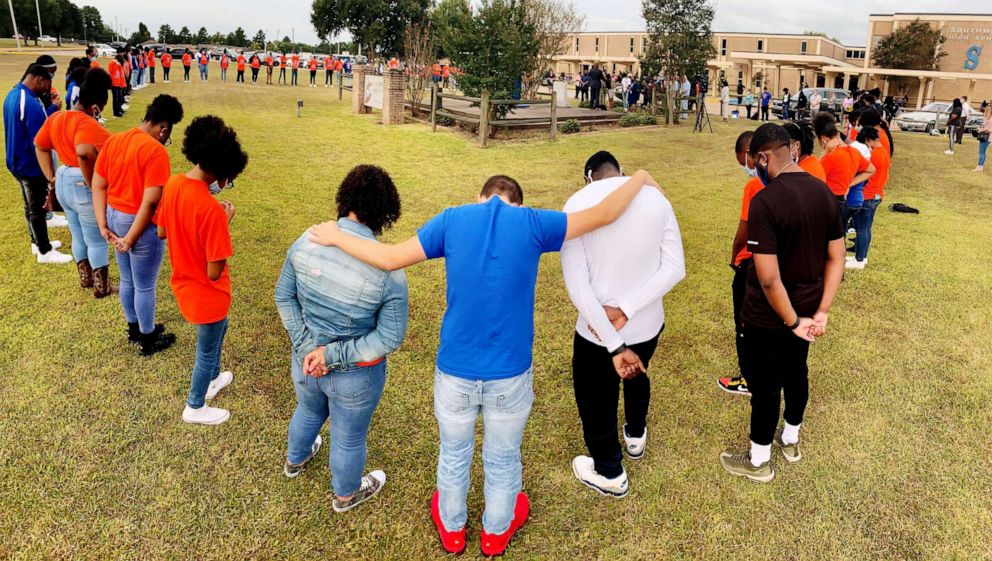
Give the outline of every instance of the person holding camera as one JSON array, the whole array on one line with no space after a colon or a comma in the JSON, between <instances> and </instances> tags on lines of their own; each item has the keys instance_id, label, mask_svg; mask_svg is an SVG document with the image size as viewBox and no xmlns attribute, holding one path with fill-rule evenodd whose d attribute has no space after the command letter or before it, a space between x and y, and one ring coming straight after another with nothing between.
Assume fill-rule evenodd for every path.
<instances>
[{"instance_id":1,"label":"person holding camera","mask_svg":"<svg viewBox=\"0 0 992 561\"><path fill-rule=\"evenodd\" d=\"M976 131L976 136L979 142L979 155L978 164L973 171L978 172L983 172L986 159L986 155L990 140L990 133L992 133L992 105L986 104L984 107L984 123L982 127Z\"/></svg>"}]
</instances>

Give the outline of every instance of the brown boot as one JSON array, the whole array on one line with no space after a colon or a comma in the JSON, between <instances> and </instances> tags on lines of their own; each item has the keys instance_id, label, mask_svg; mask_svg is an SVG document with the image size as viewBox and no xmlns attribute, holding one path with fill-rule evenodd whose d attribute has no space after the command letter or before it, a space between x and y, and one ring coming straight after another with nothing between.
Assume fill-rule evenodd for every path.
<instances>
[{"instance_id":1,"label":"brown boot","mask_svg":"<svg viewBox=\"0 0 992 561\"><path fill-rule=\"evenodd\" d=\"M107 266L93 270L93 278L94 296L99 299L118 293L118 287L111 284L109 278L109 267Z\"/></svg>"},{"instance_id":2,"label":"brown boot","mask_svg":"<svg viewBox=\"0 0 992 561\"><path fill-rule=\"evenodd\" d=\"M77 266L81 288L87 289L94 287L93 270L88 260L85 259L77 262Z\"/></svg>"}]
</instances>

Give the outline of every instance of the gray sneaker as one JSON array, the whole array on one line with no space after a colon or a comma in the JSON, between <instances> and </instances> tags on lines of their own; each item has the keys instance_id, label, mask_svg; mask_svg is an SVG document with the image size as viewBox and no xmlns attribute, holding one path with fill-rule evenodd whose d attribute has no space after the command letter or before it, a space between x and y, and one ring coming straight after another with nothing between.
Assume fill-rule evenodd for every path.
<instances>
[{"instance_id":1,"label":"gray sneaker","mask_svg":"<svg viewBox=\"0 0 992 561\"><path fill-rule=\"evenodd\" d=\"M332 506L334 511L340 513L346 512L378 494L383 487L386 481L386 476L384 472L380 470L375 470L366 475L362 478L360 488L354 493L350 499L345 500L333 499Z\"/></svg>"},{"instance_id":2,"label":"gray sneaker","mask_svg":"<svg viewBox=\"0 0 992 561\"><path fill-rule=\"evenodd\" d=\"M769 483L774 479L775 473L771 467L770 462L766 462L757 467L752 465L749 452L741 453L735 453L728 451L724 451L720 457L720 461L725 470L729 473L736 476L745 477L753 481L764 483Z\"/></svg>"},{"instance_id":3,"label":"gray sneaker","mask_svg":"<svg viewBox=\"0 0 992 561\"><path fill-rule=\"evenodd\" d=\"M780 448L784 457L788 462L793 463L800 461L802 457L798 442L787 445L782 441L783 428L778 428L775 433L773 441L774 445Z\"/></svg>"},{"instance_id":4,"label":"gray sneaker","mask_svg":"<svg viewBox=\"0 0 992 561\"><path fill-rule=\"evenodd\" d=\"M295 478L300 474L307 463L312 460L320 449L322 444L322 437L318 434L312 446L310 455L306 457L303 461L297 464L291 464L287 461L284 467L284 475L288 478Z\"/></svg>"}]
</instances>

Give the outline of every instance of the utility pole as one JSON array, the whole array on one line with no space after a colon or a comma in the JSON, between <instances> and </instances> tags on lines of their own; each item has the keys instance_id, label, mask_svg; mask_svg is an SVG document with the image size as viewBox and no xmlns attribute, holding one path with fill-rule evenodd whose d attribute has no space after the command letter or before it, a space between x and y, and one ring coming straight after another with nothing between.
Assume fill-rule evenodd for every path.
<instances>
[{"instance_id":1,"label":"utility pole","mask_svg":"<svg viewBox=\"0 0 992 561\"><path fill-rule=\"evenodd\" d=\"M17 50L20 50L21 47L20 42L20 36L17 30L16 20L14 15L13 2L8 0L8 5L10 9L11 18L13 26Z\"/></svg>"},{"instance_id":2,"label":"utility pole","mask_svg":"<svg viewBox=\"0 0 992 561\"><path fill-rule=\"evenodd\" d=\"M40 11L39 0L35 0L36 4L36 11L38 22L38 36L39 38L43 34L41 22Z\"/></svg>"}]
</instances>

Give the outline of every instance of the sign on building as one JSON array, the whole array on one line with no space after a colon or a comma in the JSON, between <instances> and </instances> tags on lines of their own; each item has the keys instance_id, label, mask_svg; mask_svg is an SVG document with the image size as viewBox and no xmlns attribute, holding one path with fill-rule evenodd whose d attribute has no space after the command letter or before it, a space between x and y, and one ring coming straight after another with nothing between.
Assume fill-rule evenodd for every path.
<instances>
[{"instance_id":1,"label":"sign on building","mask_svg":"<svg viewBox=\"0 0 992 561\"><path fill-rule=\"evenodd\" d=\"M369 75L365 76L364 103L365 106L383 110L383 101L384 81L382 75Z\"/></svg>"}]
</instances>

